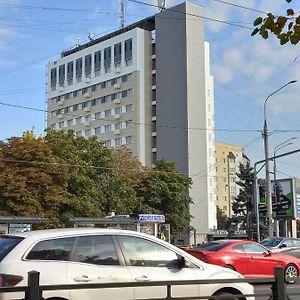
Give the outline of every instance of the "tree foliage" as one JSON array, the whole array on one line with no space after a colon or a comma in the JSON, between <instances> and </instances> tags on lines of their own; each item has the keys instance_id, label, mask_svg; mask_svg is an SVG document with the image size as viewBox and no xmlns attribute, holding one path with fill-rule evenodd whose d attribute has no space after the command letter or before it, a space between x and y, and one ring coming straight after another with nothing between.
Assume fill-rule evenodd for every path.
<instances>
[{"instance_id":1,"label":"tree foliage","mask_svg":"<svg viewBox=\"0 0 300 300\"><path fill-rule=\"evenodd\" d=\"M163 160L157 161L156 165L153 169L148 171L143 178L140 186L137 192L138 196L141 200L139 210L145 213L161 213L165 215L167 223L170 223L172 232L173 234L177 234L183 229L188 227L191 217L189 210L189 204L193 202L187 192L192 183L190 178L177 172L176 169L175 164Z\"/></svg>"},{"instance_id":2,"label":"tree foliage","mask_svg":"<svg viewBox=\"0 0 300 300\"><path fill-rule=\"evenodd\" d=\"M188 225L190 218L188 207L191 200L186 193L191 181L188 177L178 173L174 165L164 161L158 162L154 169L142 166L138 160L132 156L127 148L108 149L94 137L87 139L75 136L73 130L68 132L48 130L45 136L36 138L33 132L27 132L21 137L12 137L6 142L0 141L0 215L39 216L46 218L45 228L64 226L69 217L103 217L112 212L119 214L144 213L155 213L164 214L173 232L178 232Z\"/></svg>"},{"instance_id":3,"label":"tree foliage","mask_svg":"<svg viewBox=\"0 0 300 300\"><path fill-rule=\"evenodd\" d=\"M41 138L35 138L32 132L28 132L19 138L14 137L9 139L7 143L1 143L0 147L0 215L7 215L34 216L36 215L47 218L45 226L50 227L62 226L60 215L60 208L62 204L68 196L66 188L69 176L65 168L57 165L57 159Z\"/></svg>"},{"instance_id":4,"label":"tree foliage","mask_svg":"<svg viewBox=\"0 0 300 300\"><path fill-rule=\"evenodd\" d=\"M240 190L238 195L232 203L232 207L236 221L240 224L240 229L248 230L248 237L250 234L251 228L251 224L255 224L254 220L255 218L254 208L253 201L253 190L254 174L253 169L248 161L246 165L242 164L239 165L239 172L237 175L239 179L236 184L240 186Z\"/></svg>"},{"instance_id":5,"label":"tree foliage","mask_svg":"<svg viewBox=\"0 0 300 300\"><path fill-rule=\"evenodd\" d=\"M298 44L300 37L300 17L299 12L295 12L292 8L286 10L286 15L279 16L275 16L269 12L265 18L259 17L255 19L254 24L255 28L251 35L256 35L258 32L264 39L268 39L270 33L275 35L279 40L281 45L285 44L289 42L292 44ZM284 0L289 3L293 0Z\"/></svg>"}]
</instances>

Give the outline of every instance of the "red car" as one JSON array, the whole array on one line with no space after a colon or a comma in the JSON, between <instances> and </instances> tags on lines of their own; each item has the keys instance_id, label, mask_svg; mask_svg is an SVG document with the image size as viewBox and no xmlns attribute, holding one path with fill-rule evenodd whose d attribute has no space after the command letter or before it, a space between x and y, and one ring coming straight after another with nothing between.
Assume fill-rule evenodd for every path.
<instances>
[{"instance_id":1,"label":"red car","mask_svg":"<svg viewBox=\"0 0 300 300\"><path fill-rule=\"evenodd\" d=\"M269 277L274 276L274 266L282 266L284 269L285 277L298 277L300 268L300 259L291 256L278 253L273 253L263 246L255 242L242 240L220 240L202 244L194 248L189 249L185 248L184 250L205 262L233 269L248 278L255 277Z\"/></svg>"}]
</instances>

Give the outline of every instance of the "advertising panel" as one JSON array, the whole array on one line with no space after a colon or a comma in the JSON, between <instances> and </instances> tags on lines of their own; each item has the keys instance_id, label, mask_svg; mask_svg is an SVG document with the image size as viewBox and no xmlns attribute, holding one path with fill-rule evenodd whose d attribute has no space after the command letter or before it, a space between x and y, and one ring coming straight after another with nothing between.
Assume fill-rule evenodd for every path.
<instances>
[{"instance_id":1,"label":"advertising panel","mask_svg":"<svg viewBox=\"0 0 300 300\"><path fill-rule=\"evenodd\" d=\"M271 180L272 202L273 218L279 220L287 220L296 218L296 199L294 185L294 181L291 177L287 179L279 179L275 182ZM265 186L264 184L259 184L259 217L266 217L267 209Z\"/></svg>"}]
</instances>

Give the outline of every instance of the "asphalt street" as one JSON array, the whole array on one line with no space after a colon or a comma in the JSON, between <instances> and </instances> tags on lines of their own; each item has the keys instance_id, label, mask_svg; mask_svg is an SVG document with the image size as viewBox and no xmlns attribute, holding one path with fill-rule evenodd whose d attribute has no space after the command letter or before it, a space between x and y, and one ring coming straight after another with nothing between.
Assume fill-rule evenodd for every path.
<instances>
[{"instance_id":1,"label":"asphalt street","mask_svg":"<svg viewBox=\"0 0 300 300\"><path fill-rule=\"evenodd\" d=\"M269 300L272 293L271 290L271 286L269 285L262 285L258 284L260 285L255 285L255 290L256 300ZM287 300L299 300L300 298L300 283L294 283L296 284L291 284L287 285L287 293L288 297Z\"/></svg>"}]
</instances>

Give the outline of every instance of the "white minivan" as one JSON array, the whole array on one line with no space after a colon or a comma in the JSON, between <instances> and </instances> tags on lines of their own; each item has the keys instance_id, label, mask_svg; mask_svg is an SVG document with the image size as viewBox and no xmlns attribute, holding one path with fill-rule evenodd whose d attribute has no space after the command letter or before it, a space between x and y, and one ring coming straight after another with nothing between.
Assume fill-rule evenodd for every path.
<instances>
[{"instance_id":1,"label":"white minivan","mask_svg":"<svg viewBox=\"0 0 300 300\"><path fill-rule=\"evenodd\" d=\"M4 235L0 236L0 286L27 286L27 272L34 270L40 272L40 285L47 285L122 282L141 282L216 279L227 279L244 278L240 274L232 270L205 263L182 250L166 242L149 235L136 232L117 229L87 228L68 228L64 229L51 229ZM107 289L86 289L47 291L43 293L44 299L51 300L133 299L162 298L167 296L167 287L148 286L146 287L127 287ZM221 299L248 300L253 300L255 297L235 296L254 294L253 286L247 283L239 283L176 285L172 286L172 297L200 297L218 295L225 296ZM11 299L24 298L24 294L16 293L0 293L0 299L6 300Z\"/></svg>"}]
</instances>

